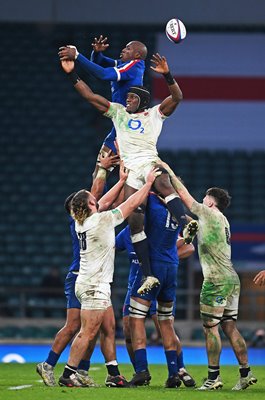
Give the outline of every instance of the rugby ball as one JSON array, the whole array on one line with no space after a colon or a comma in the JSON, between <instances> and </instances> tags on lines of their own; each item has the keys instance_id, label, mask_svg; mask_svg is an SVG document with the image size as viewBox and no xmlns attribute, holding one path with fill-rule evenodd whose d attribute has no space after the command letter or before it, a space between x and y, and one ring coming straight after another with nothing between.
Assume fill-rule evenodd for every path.
<instances>
[{"instance_id":1,"label":"rugby ball","mask_svg":"<svg viewBox=\"0 0 265 400\"><path fill-rule=\"evenodd\" d=\"M167 38L172 42L176 44L181 42L181 41L185 39L186 35L186 30L185 26L182 21L176 18L169 20L166 25L166 29L165 30Z\"/></svg>"}]
</instances>

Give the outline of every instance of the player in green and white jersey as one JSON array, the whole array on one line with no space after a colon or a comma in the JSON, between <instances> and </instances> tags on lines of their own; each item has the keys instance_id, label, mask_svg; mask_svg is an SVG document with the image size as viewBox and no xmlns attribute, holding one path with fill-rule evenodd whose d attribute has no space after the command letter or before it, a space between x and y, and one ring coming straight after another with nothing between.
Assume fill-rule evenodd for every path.
<instances>
[{"instance_id":1,"label":"player in green and white jersey","mask_svg":"<svg viewBox=\"0 0 265 400\"><path fill-rule=\"evenodd\" d=\"M220 375L220 357L222 345L219 330L219 324L230 342L239 364L240 379L231 390L242 390L257 382L257 379L253 376L248 363L247 347L244 339L236 327L240 289L240 281L231 261L230 226L228 221L223 212L229 206L231 198L226 190L214 187L207 190L202 204L197 202L191 195L183 184L175 175L168 165L164 163L164 167L168 170L172 183L184 203L193 214L197 215L199 224L198 239L198 251L204 279L200 296L200 312L205 334L208 360L208 378L198 390L210 390L222 388L223 384Z\"/></svg>"}]
</instances>

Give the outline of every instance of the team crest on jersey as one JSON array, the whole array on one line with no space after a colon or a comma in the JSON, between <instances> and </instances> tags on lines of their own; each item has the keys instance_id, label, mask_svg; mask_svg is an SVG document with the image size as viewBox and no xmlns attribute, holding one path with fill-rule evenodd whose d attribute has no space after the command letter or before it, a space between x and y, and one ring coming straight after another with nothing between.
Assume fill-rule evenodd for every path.
<instances>
[{"instance_id":1,"label":"team crest on jersey","mask_svg":"<svg viewBox=\"0 0 265 400\"><path fill-rule=\"evenodd\" d=\"M224 300L224 297L222 296L217 296L216 299L215 298L217 304L222 304Z\"/></svg>"}]
</instances>

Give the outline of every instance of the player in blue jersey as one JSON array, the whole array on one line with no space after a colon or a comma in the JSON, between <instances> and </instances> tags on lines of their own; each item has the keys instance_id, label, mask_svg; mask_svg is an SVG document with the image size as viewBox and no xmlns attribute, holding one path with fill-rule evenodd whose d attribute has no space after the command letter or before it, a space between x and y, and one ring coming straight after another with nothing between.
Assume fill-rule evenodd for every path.
<instances>
[{"instance_id":1,"label":"player in blue jersey","mask_svg":"<svg viewBox=\"0 0 265 400\"><path fill-rule=\"evenodd\" d=\"M130 268L128 282L128 288L123 307L123 329L126 346L132 364L134 365L134 356L131 339L131 333L129 325L129 311L131 292L139 267L139 263L130 238L130 229L128 225L117 235L115 247L117 251L122 251L126 250L130 261ZM190 387L195 386L195 381L187 372L183 360L183 355L180 340L176 334L177 344L178 374L185 386ZM179 237L176 244L178 251L179 259L183 259L188 257L196 250L192 244L185 244L183 238ZM156 311L156 300L152 300L148 313L148 314L152 319L155 325L159 338L160 336L160 331ZM174 302L173 316L175 316L176 299L175 297ZM162 231L165 226L161 226Z\"/></svg>"},{"instance_id":2,"label":"player in blue jersey","mask_svg":"<svg viewBox=\"0 0 265 400\"><path fill-rule=\"evenodd\" d=\"M126 106L126 99L130 86L143 85L143 78L145 70L145 61L147 54L147 48L142 42L136 41L131 41L121 50L120 57L118 60L107 57L102 54L109 46L106 39L101 34L99 38L95 38L92 44L93 49L90 60L78 52L75 46L64 46L59 49L59 55L61 60L75 60L82 69L97 78L106 81L110 81L111 85L112 101ZM99 154L103 154L104 155L111 149L114 154L116 154L116 148L114 143L116 138L116 131L114 127L112 127L111 131L105 139ZM93 175L95 176L97 171L97 166Z\"/></svg>"},{"instance_id":3,"label":"player in blue jersey","mask_svg":"<svg viewBox=\"0 0 265 400\"><path fill-rule=\"evenodd\" d=\"M51 349L45 361L37 365L37 371L40 375L47 386L55 386L54 368L58 361L62 352L74 337L80 328L80 312L81 306L75 294L75 282L77 278L80 266L80 253L79 242L75 230L75 223L70 214L70 203L75 194L74 192L65 200L65 209L69 216L69 224L72 243L73 258L65 280L65 294L67 301L67 315L66 322L62 329L57 333ZM118 383L122 380L120 374L116 359L115 340L115 319L112 305L106 310L101 328L101 349L105 358L108 372L108 376L105 382L107 386L114 386L119 387ZM78 378L85 386L96 386L92 378L88 376L88 372L90 365L90 358L93 352L96 341L96 337L90 344L87 352L79 364L78 369ZM91 192L96 188L98 192L103 192L106 175L105 170L117 162L117 156L114 157L109 154L107 157L101 157L101 161L102 167L99 169L97 179L95 179L92 187Z\"/></svg>"},{"instance_id":4,"label":"player in blue jersey","mask_svg":"<svg viewBox=\"0 0 265 400\"><path fill-rule=\"evenodd\" d=\"M151 60L155 66L151 68L162 75L167 83L170 95L159 104L149 109L150 94L144 87L138 86L131 87L127 97L126 107L119 103L111 103L105 98L94 93L78 76L74 70L74 62L61 59L62 67L73 83L76 90L89 102L103 114L113 120L117 131L117 137L122 159L129 173L124 190L126 199L141 188L145 181L145 177L151 166L159 163L156 144L162 128L163 121L174 112L182 98L182 93L177 83L170 73L166 59L157 53ZM132 242L143 271L144 282L139 289L140 294L159 284L159 280L151 274L147 239L144 230L144 207L139 207L128 219L131 229ZM160 174L155 183L156 189L164 196L167 206L183 228L187 223L183 205L171 184L167 174ZM183 234L186 240L191 240L197 229L197 222L193 221L188 225Z\"/></svg>"},{"instance_id":5,"label":"player in blue jersey","mask_svg":"<svg viewBox=\"0 0 265 400\"><path fill-rule=\"evenodd\" d=\"M176 244L180 230L180 228L165 205L164 201L159 198L155 193L149 194L146 210L145 229L148 240L152 270L154 274L160 281L160 286L143 295L139 295L138 290L141 285L142 276L142 272L140 268L137 269L131 288L130 309L130 326L132 346L134 353L134 361L135 373L130 383L133 386L148 384L151 378L148 368L146 352L146 335L144 321L152 301L157 300L158 304L157 309L157 315L168 367L168 378L165 385L168 388L175 388L181 385L181 378L186 385L194 386L195 382L184 368L182 351L178 351L179 344L174 329L172 318L173 305L175 297L177 282L178 256Z\"/></svg>"}]
</instances>

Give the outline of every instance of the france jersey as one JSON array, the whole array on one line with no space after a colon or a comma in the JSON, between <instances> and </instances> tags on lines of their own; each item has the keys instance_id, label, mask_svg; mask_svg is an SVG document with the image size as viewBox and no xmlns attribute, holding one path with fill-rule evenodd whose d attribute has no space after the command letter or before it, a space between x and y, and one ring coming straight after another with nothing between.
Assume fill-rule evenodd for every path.
<instances>
[{"instance_id":1,"label":"france jersey","mask_svg":"<svg viewBox=\"0 0 265 400\"><path fill-rule=\"evenodd\" d=\"M80 266L80 252L79 241L75 229L75 222L73 218L69 215L69 224L72 243L72 248L73 256L71 265L69 267L68 273L66 277L65 282L64 290L67 301L67 309L72 308L76 308L80 309L81 307L80 303L75 295L75 284L78 274Z\"/></svg>"},{"instance_id":2,"label":"france jersey","mask_svg":"<svg viewBox=\"0 0 265 400\"><path fill-rule=\"evenodd\" d=\"M122 62L121 60L116 60L106 57L100 52L95 52L93 51L91 55L91 61L79 53L77 61L83 69L99 79L111 82L112 102L119 103L125 106L127 94L131 86L139 85L143 86L143 77L145 69L145 61L143 60L137 59L126 62ZM114 143L116 136L115 128L113 127L111 131L102 143L108 147L116 154L116 149Z\"/></svg>"},{"instance_id":3,"label":"france jersey","mask_svg":"<svg viewBox=\"0 0 265 400\"><path fill-rule=\"evenodd\" d=\"M137 291L141 285L142 276L141 269L138 270L131 292L133 297L139 297L151 301L155 299L167 302L175 301L177 284L178 256L176 244L180 230L180 228L162 200L154 193L149 193L145 216L145 231L148 239L151 264L151 268L153 275L159 279L160 285L144 295L140 296Z\"/></svg>"}]
</instances>

